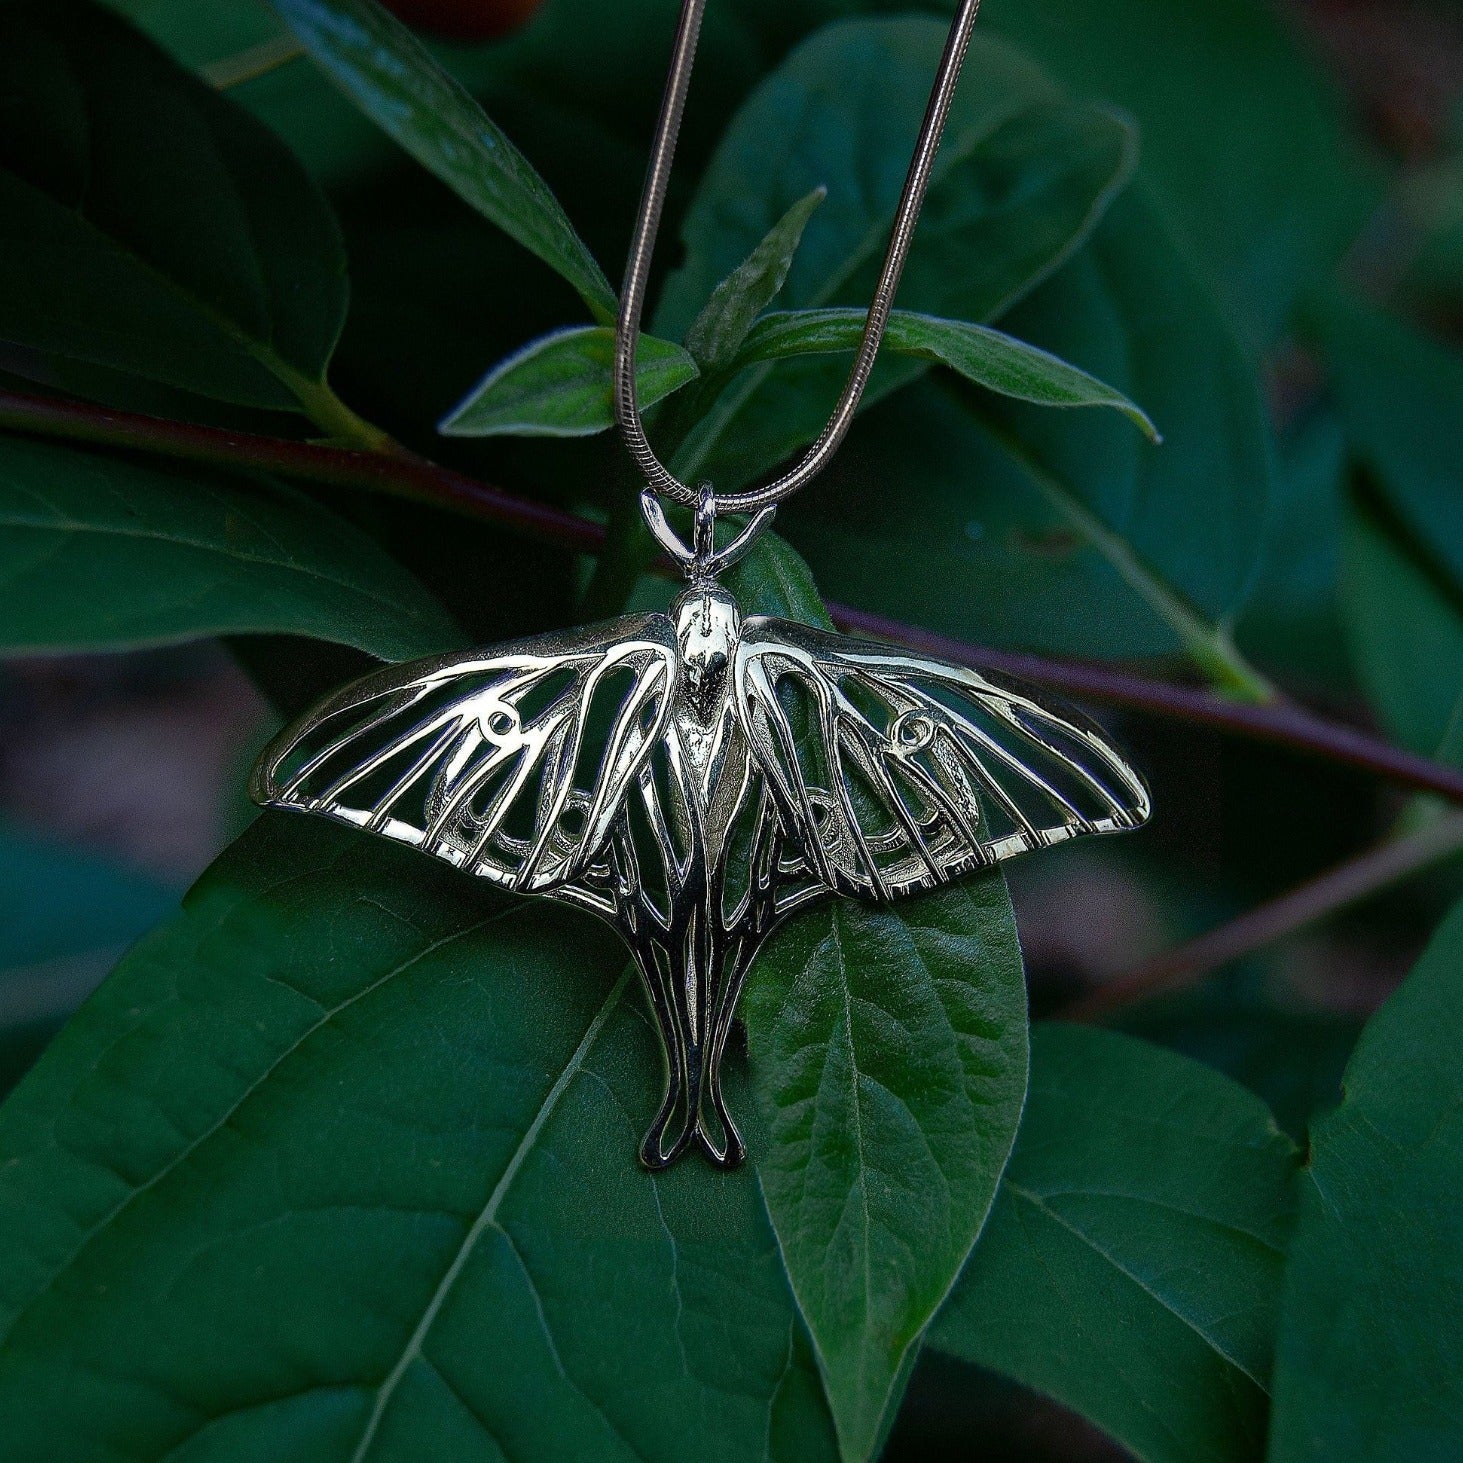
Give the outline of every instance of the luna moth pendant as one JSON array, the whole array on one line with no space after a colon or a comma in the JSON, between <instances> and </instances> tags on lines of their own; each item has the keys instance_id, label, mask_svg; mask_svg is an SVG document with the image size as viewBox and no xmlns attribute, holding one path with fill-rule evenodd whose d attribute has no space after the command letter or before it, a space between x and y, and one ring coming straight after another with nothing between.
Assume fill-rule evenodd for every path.
<instances>
[{"instance_id":1,"label":"luna moth pendant","mask_svg":"<svg viewBox=\"0 0 1463 1463\"><path fill-rule=\"evenodd\" d=\"M746 617L713 575L730 557L702 549L691 562L692 582L668 613L632 614L602 625L385 669L349 685L285 730L262 754L250 790L262 805L312 812L418 848L512 893L549 896L600 916L617 930L635 958L657 1021L666 1057L666 1094L639 1151L648 1169L663 1169L695 1145L716 1167L736 1167L746 1150L723 1097L720 1070L740 991L761 943L791 913L830 894L883 901L933 888L1002 859L1078 836L1136 828L1150 812L1143 780L1086 719L977 672L774 618Z\"/></svg>"}]
</instances>

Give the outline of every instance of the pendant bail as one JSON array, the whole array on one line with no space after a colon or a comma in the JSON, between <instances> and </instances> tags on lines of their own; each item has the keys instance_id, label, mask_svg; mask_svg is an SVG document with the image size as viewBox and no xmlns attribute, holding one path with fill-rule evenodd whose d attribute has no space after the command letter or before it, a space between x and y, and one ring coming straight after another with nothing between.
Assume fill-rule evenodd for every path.
<instances>
[{"instance_id":1,"label":"pendant bail","mask_svg":"<svg viewBox=\"0 0 1463 1463\"><path fill-rule=\"evenodd\" d=\"M776 505L770 505L757 512L728 544L719 550L715 547L716 498L708 482L701 485L695 510L692 544L689 548L670 525L659 498L652 488L646 488L641 495L642 512L655 539L692 582L713 580L747 553L757 538L775 516Z\"/></svg>"},{"instance_id":2,"label":"pendant bail","mask_svg":"<svg viewBox=\"0 0 1463 1463\"><path fill-rule=\"evenodd\" d=\"M693 543L694 555L690 572L692 579L698 579L712 577L710 566L715 556L715 537L716 505L710 482L703 482L699 487L698 498L694 513Z\"/></svg>"}]
</instances>

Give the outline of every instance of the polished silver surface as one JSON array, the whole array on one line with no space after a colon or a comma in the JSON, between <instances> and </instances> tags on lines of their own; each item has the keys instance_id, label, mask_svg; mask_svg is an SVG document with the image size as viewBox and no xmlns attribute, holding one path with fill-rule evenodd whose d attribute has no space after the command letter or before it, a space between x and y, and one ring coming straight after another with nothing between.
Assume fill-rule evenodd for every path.
<instances>
[{"instance_id":1,"label":"polished silver surface","mask_svg":"<svg viewBox=\"0 0 1463 1463\"><path fill-rule=\"evenodd\" d=\"M616 340L615 403L624 437L647 482L641 505L654 537L691 580L669 614L630 615L603 625L384 670L341 691L280 734L256 765L250 792L264 805L315 813L415 847L513 893L560 899L609 921L633 953L657 1020L666 1058L666 1094L640 1149L643 1163L660 1170L695 1145L717 1166L735 1167L746 1152L721 1090L721 1066L741 989L761 943L793 911L830 894L885 900L932 888L1026 850L1139 825L1150 812L1144 783L1090 722L996 678L782 620L743 616L715 577L748 550L784 498L807 482L834 453L857 409L891 308L979 3L962 0L939 69L853 369L830 423L791 472L758 490L721 496L677 482L646 441L636 401L634 362L645 288L705 1L686 0L627 271ZM670 526L660 496L695 509L690 545ZM755 513L727 544L715 545L718 514Z\"/></svg>"},{"instance_id":2,"label":"polished silver surface","mask_svg":"<svg viewBox=\"0 0 1463 1463\"><path fill-rule=\"evenodd\" d=\"M747 491L715 496L713 503L718 513L750 512L782 501L804 486L828 464L851 426L869 379L904 268L981 1L961 0L938 68L893 223L885 257L850 373L827 425L797 464L772 482ZM616 332L614 395L617 421L626 446L651 491L688 507L698 502L698 490L679 481L659 459L646 435L638 405L636 371L638 340L651 264L707 0L684 0L673 47L671 64L623 282Z\"/></svg>"},{"instance_id":3,"label":"polished silver surface","mask_svg":"<svg viewBox=\"0 0 1463 1463\"><path fill-rule=\"evenodd\" d=\"M743 618L734 599L707 577L697 577L668 614L636 614L599 626L383 670L343 689L282 733L259 760L250 791L264 805L316 813L422 850L513 893L549 896L594 913L617 929L641 970L667 1057L665 1097L640 1149L643 1163L660 1170L694 1145L720 1167L736 1166L746 1152L721 1090L721 1066L739 994L760 944L791 912L832 893L884 900L932 888L1010 856L1080 836L1134 828L1149 815L1143 782L1090 722L986 675L774 618Z\"/></svg>"},{"instance_id":4,"label":"polished silver surface","mask_svg":"<svg viewBox=\"0 0 1463 1463\"><path fill-rule=\"evenodd\" d=\"M714 579L745 555L776 515L776 505L768 506L755 513L723 548L717 549L715 542L716 510L709 487L704 487L694 516L692 545L685 544L671 525L656 494L648 487L641 494L642 513L653 537L689 578Z\"/></svg>"}]
</instances>

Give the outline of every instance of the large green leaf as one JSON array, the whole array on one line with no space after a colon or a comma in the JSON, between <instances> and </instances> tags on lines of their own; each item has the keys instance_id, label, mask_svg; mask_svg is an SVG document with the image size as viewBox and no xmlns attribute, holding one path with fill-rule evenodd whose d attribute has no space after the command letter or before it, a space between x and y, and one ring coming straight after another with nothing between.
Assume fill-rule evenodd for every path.
<instances>
[{"instance_id":1,"label":"large green leaf","mask_svg":"<svg viewBox=\"0 0 1463 1463\"><path fill-rule=\"evenodd\" d=\"M116 648L243 632L291 633L338 641L390 660L424 654L457 645L461 634L434 597L365 535L297 490L261 478L236 479L197 468L171 469L14 438L0 437L0 651Z\"/></svg>"},{"instance_id":2,"label":"large green leaf","mask_svg":"<svg viewBox=\"0 0 1463 1463\"><path fill-rule=\"evenodd\" d=\"M1410 326L1352 298L1333 293L1315 301L1309 316L1332 372L1332 383L1354 455L1362 460L1395 513L1463 589L1463 514L1458 511L1463 475L1457 444L1459 419L1463 416L1463 355L1431 340Z\"/></svg>"},{"instance_id":3,"label":"large green leaf","mask_svg":"<svg viewBox=\"0 0 1463 1463\"><path fill-rule=\"evenodd\" d=\"M845 1460L863 1460L875 1451L912 1363L920 1336L952 1284L983 1225L1015 1134L1025 1091L1027 1056L1026 1004L1020 948L1003 877L995 871L949 889L889 908L835 901L805 913L770 943L745 998L753 1086L763 1133L754 1147L761 1183L795 1294L813 1337ZM805 567L783 543L767 535L736 573L736 589L748 607L817 622L823 614Z\"/></svg>"},{"instance_id":4,"label":"large green leaf","mask_svg":"<svg viewBox=\"0 0 1463 1463\"><path fill-rule=\"evenodd\" d=\"M345 261L337 226L322 196L285 147L249 115L180 68L131 27L83 0L19 1L0 8L0 94L6 98L6 120L0 139L0 340L120 370L240 404L306 410L323 422L339 414L323 379L346 309Z\"/></svg>"},{"instance_id":5,"label":"large green leaf","mask_svg":"<svg viewBox=\"0 0 1463 1463\"><path fill-rule=\"evenodd\" d=\"M607 327L571 327L542 337L495 366L442 423L440 430L447 435L473 437L503 435L569 437L593 435L614 426L613 384L614 332ZM651 336L640 337L636 374L639 405L646 409L696 378L697 368L689 354L679 345Z\"/></svg>"},{"instance_id":6,"label":"large green leaf","mask_svg":"<svg viewBox=\"0 0 1463 1463\"><path fill-rule=\"evenodd\" d=\"M182 916L136 949L58 1040L0 1113L0 1419L7 1463L141 1459L435 1460L508 1455L519 1460L820 1459L832 1446L827 1414L753 1177L689 1163L652 1178L633 1159L659 1080L654 1044L620 948L602 925L539 901L505 901L433 860L323 823L265 817L191 891Z\"/></svg>"},{"instance_id":7,"label":"large green leaf","mask_svg":"<svg viewBox=\"0 0 1463 1463\"><path fill-rule=\"evenodd\" d=\"M757 89L737 115L699 187L685 224L686 263L668 281L656 328L673 335L686 324L723 274L751 250L792 204L820 185L829 196L807 228L781 295L790 308L867 307L900 193L910 149L946 32L930 17L851 22L830 27L810 39ZM900 292L901 303L926 313L982 321L1002 311L1055 268L1078 244L1131 173L1136 142L1126 123L1108 113L1063 101L1028 61L989 40L973 47L971 63L983 81L958 93ZM819 431L847 370L837 362L808 361L745 375L724 398L688 448L718 483L729 484L767 467ZM869 401L925 367L900 361L873 382Z\"/></svg>"},{"instance_id":8,"label":"large green leaf","mask_svg":"<svg viewBox=\"0 0 1463 1463\"><path fill-rule=\"evenodd\" d=\"M1284 1132L1302 1140L1314 1115L1333 1106L1339 1097L1342 1072L1361 1029L1362 1020L1355 1013L1313 1008L1270 990L1252 963L1239 965L1193 989L1150 998L1123 1013L1121 1030L1213 1066L1261 1098Z\"/></svg>"},{"instance_id":9,"label":"large green leaf","mask_svg":"<svg viewBox=\"0 0 1463 1463\"><path fill-rule=\"evenodd\" d=\"M1297 1154L1260 1101L1225 1077L1195 1062L1115 1033L1040 1025L1033 1035L1031 1090L1017 1145L986 1231L931 1335L932 1344L1034 1386L1097 1423L1147 1463L1228 1463L1261 1454L1272 1341L1291 1213Z\"/></svg>"},{"instance_id":10,"label":"large green leaf","mask_svg":"<svg viewBox=\"0 0 1463 1463\"><path fill-rule=\"evenodd\" d=\"M919 123L944 43L945 26L931 17L884 18L837 23L814 34L759 85L733 119L699 185L682 229L687 257L667 282L660 311L669 331L684 326L724 276L746 257L793 205L821 186L829 193L804 233L781 294L787 306L802 308L834 303L867 304L867 284L876 277L907 170L910 144ZM934 313L985 316L1020 294L1072 244L1072 232L1053 205L1065 204L1085 218L1098 201L1085 190L1068 197L1075 152L1086 147L1107 159L1103 192L1131 166L1132 136L1110 114L1074 107L1021 52L978 36L967 63L981 84L961 87L950 115L921 218L920 238L902 281L903 301ZM1028 191L1047 207L1029 217L1018 213ZM950 298L979 300L983 307L972 311L945 308ZM977 241L999 247L989 257L970 246Z\"/></svg>"},{"instance_id":11,"label":"large green leaf","mask_svg":"<svg viewBox=\"0 0 1463 1463\"><path fill-rule=\"evenodd\" d=\"M1108 413L1050 411L960 387L961 412L921 388L881 405L832 477L788 506L785 532L805 552L830 595L957 635L1085 655L1157 654L1186 646L1207 661L1224 652L1225 626L1242 606L1260 560L1271 501L1273 466L1269 430L1253 372L1200 282L1168 240L1139 187L1119 198L1080 255L1003 320L1002 329L1083 369L1140 404L1164 432L1157 447Z\"/></svg>"},{"instance_id":12,"label":"large green leaf","mask_svg":"<svg viewBox=\"0 0 1463 1463\"><path fill-rule=\"evenodd\" d=\"M1028 474L993 440L938 377L931 375L861 416L840 455L819 481L779 510L779 527L809 560L829 596L975 642L1024 647L1073 656L1130 658L1167 652L1173 645L1172 633L1101 555L1032 485Z\"/></svg>"},{"instance_id":13,"label":"large green leaf","mask_svg":"<svg viewBox=\"0 0 1463 1463\"><path fill-rule=\"evenodd\" d=\"M1216 625L1222 636L1245 601L1259 565L1272 498L1274 466L1268 425L1254 373L1201 283L1170 242L1145 194L1135 187L1116 203L1082 254L1003 322L1011 332L1094 374L1139 402L1164 429L1164 444L1156 448L1104 414L1053 414L985 394L970 404L1072 526L1099 546L1167 624L1179 643L1212 669Z\"/></svg>"},{"instance_id":14,"label":"large green leaf","mask_svg":"<svg viewBox=\"0 0 1463 1463\"><path fill-rule=\"evenodd\" d=\"M803 917L769 948L746 1002L754 1085L769 1139L758 1170L795 1290L819 1354L846 1459L869 1457L918 1340L947 1293L985 1222L1020 1116L1026 1081L1025 990L1014 921L1003 878L994 872L890 911L841 901Z\"/></svg>"},{"instance_id":15,"label":"large green leaf","mask_svg":"<svg viewBox=\"0 0 1463 1463\"><path fill-rule=\"evenodd\" d=\"M273 4L333 82L413 156L477 210L565 278L602 322L614 319L616 304L613 290L546 183L508 137L403 24L373 0L272 0Z\"/></svg>"},{"instance_id":16,"label":"large green leaf","mask_svg":"<svg viewBox=\"0 0 1463 1463\"><path fill-rule=\"evenodd\" d=\"M1346 521L1344 619L1360 679L1379 716L1397 741L1421 754L1463 761L1463 596L1426 565L1388 525L1364 509L1353 504Z\"/></svg>"},{"instance_id":17,"label":"large green leaf","mask_svg":"<svg viewBox=\"0 0 1463 1463\"><path fill-rule=\"evenodd\" d=\"M1353 687L1340 620L1342 519L1348 472L1345 436L1336 413L1320 402L1288 424L1277 446L1276 499L1254 588L1243 608L1235 634L1242 648L1279 673L1290 691L1315 699L1348 695Z\"/></svg>"},{"instance_id":18,"label":"large green leaf","mask_svg":"<svg viewBox=\"0 0 1463 1463\"><path fill-rule=\"evenodd\" d=\"M1389 1463L1400 1459L1440 1463L1457 1457L1463 1436L1463 1331L1456 1278L1463 1273L1463 1233L1458 1222L1458 1196L1463 1183L1463 1079L1457 1057L1463 1038L1463 912L1461 907L1449 917L1408 979L1368 1024L1346 1069L1343 1103L1312 1130L1277 1342L1270 1452L1271 1463Z\"/></svg>"},{"instance_id":19,"label":"large green leaf","mask_svg":"<svg viewBox=\"0 0 1463 1463\"><path fill-rule=\"evenodd\" d=\"M1254 338L1266 341L1285 326L1294 298L1336 262L1369 216L1377 190L1360 159L1362 147L1348 130L1344 103L1337 88L1293 33L1294 17L1265 0L1122 0L1096 8L1085 0L1044 0L1039 4L993 5L981 23L1024 47L1075 93L1113 102L1134 114L1144 135L1144 168L1189 247L1209 266Z\"/></svg>"}]
</instances>

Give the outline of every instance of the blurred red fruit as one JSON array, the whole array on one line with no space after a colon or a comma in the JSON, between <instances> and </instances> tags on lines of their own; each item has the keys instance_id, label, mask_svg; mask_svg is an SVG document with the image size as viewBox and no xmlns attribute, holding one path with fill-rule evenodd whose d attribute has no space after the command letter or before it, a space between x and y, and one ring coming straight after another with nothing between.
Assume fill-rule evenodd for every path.
<instances>
[{"instance_id":1,"label":"blurred red fruit","mask_svg":"<svg viewBox=\"0 0 1463 1463\"><path fill-rule=\"evenodd\" d=\"M523 25L539 7L543 0L385 0L386 6L411 27L443 38L465 41L482 40L501 36Z\"/></svg>"}]
</instances>

